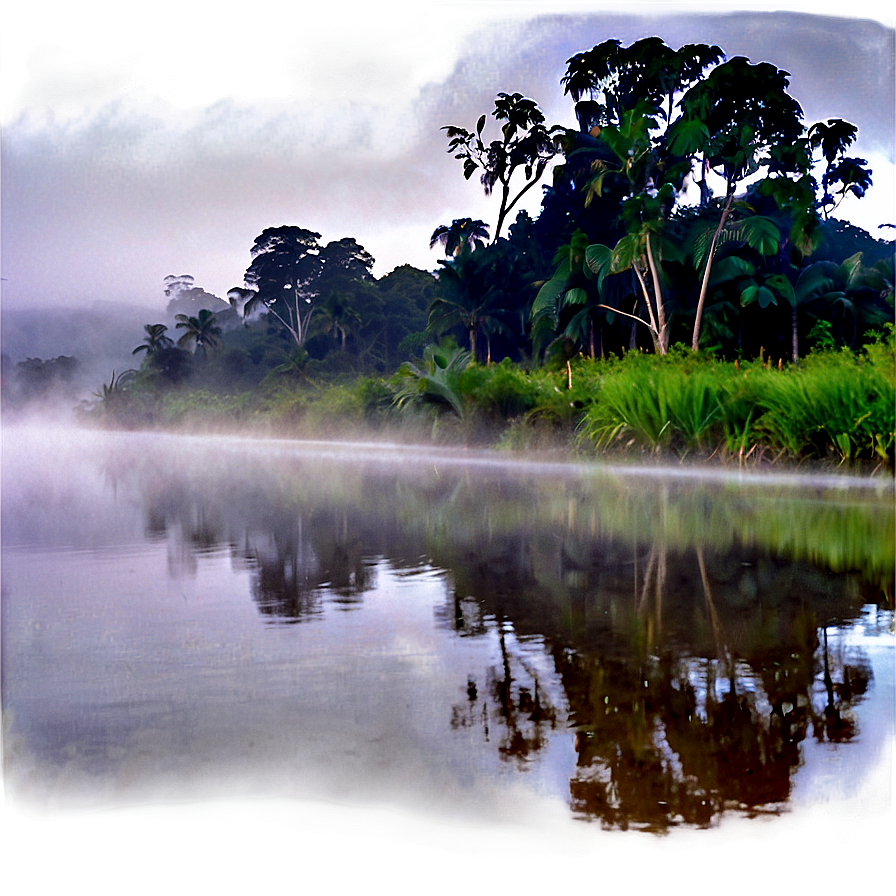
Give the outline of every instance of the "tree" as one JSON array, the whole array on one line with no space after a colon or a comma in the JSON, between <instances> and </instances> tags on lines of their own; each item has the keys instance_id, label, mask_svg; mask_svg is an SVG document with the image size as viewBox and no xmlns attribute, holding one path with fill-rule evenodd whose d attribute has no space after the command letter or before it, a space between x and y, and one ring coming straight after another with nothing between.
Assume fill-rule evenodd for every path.
<instances>
[{"instance_id":1,"label":"tree","mask_svg":"<svg viewBox=\"0 0 896 896\"><path fill-rule=\"evenodd\" d=\"M695 240L694 260L702 274L692 333L692 349L698 349L702 319L716 251L722 243L737 239L767 255L776 253L781 238L773 221L757 218L747 205L734 203L738 187L764 169L769 187L790 215L790 244L806 255L817 238L812 151L820 148L826 167L822 181L822 205L833 205L849 193L861 197L871 180L862 160L846 158L845 151L855 137L855 127L837 119L815 126L806 134L800 105L788 94L789 74L766 62L755 64L740 56L727 60L719 46L688 45L675 52L655 36L624 47L612 39L570 59L563 82L576 101L581 134L566 133L567 160L578 155L590 160L592 176L585 186L587 196L601 195L606 180L628 180L621 210L627 233L610 258L605 246L600 252L606 270L619 270L631 258L648 314L647 323L659 351L663 350L664 303L661 296L662 272L654 251L667 221L680 205L685 176L693 176L700 189L700 206L709 207L713 201L709 174L721 179L724 188L715 227Z\"/></svg>"},{"instance_id":2,"label":"tree","mask_svg":"<svg viewBox=\"0 0 896 896\"><path fill-rule=\"evenodd\" d=\"M377 299L376 314L368 315L363 324L367 341L374 346L377 354L377 362L385 372L394 370L402 360L406 360L419 353L430 337L425 332L430 304L443 289L434 273L403 264L377 281L375 285Z\"/></svg>"},{"instance_id":3,"label":"tree","mask_svg":"<svg viewBox=\"0 0 896 896\"><path fill-rule=\"evenodd\" d=\"M320 313L324 330L339 340L341 350L345 351L347 337L361 325L361 316L352 306L344 294L335 290L330 292L320 304Z\"/></svg>"},{"instance_id":4,"label":"tree","mask_svg":"<svg viewBox=\"0 0 896 896\"><path fill-rule=\"evenodd\" d=\"M589 243L587 235L580 230L576 230L569 244L560 247L554 257L555 271L551 278L541 282L531 310L533 350L538 356L560 330L561 337L571 339L577 345L588 345L590 357L595 357L595 313L599 305L598 295L589 270L585 264L585 255Z\"/></svg>"},{"instance_id":5,"label":"tree","mask_svg":"<svg viewBox=\"0 0 896 896\"><path fill-rule=\"evenodd\" d=\"M718 66L705 78L693 85L681 100L682 115L671 125L668 135L670 151L699 158L702 172L710 170L722 178L725 188L724 203L718 224L707 253L692 335L692 350L698 350L702 316L716 247L731 210L737 185L764 167L776 175L802 174L806 170L807 162L800 140L804 130L801 106L787 93L789 74L766 62L752 64L744 57L734 57Z\"/></svg>"},{"instance_id":6,"label":"tree","mask_svg":"<svg viewBox=\"0 0 896 896\"><path fill-rule=\"evenodd\" d=\"M297 347L303 347L306 340L314 309L313 301L317 294L315 286L321 271L319 234L294 226L267 228L256 239L250 252L253 259L245 274L245 284L255 289L255 293L244 302L243 314L248 317L256 307L263 306L287 331Z\"/></svg>"},{"instance_id":7,"label":"tree","mask_svg":"<svg viewBox=\"0 0 896 896\"><path fill-rule=\"evenodd\" d=\"M454 257L465 251L471 251L477 247L482 247L488 239L488 228L484 221L467 218L453 220L451 225L440 225L433 233L430 240L430 249L438 243L443 245L446 257Z\"/></svg>"},{"instance_id":8,"label":"tree","mask_svg":"<svg viewBox=\"0 0 896 896\"><path fill-rule=\"evenodd\" d=\"M193 344L195 352L201 352L204 357L209 347L214 348L220 344L221 329L217 324L215 314L202 308L196 317L180 314L176 315L176 328L186 330L177 342L179 347L186 348Z\"/></svg>"},{"instance_id":9,"label":"tree","mask_svg":"<svg viewBox=\"0 0 896 896\"><path fill-rule=\"evenodd\" d=\"M632 108L640 101L647 101L666 122L671 121L676 97L700 78L706 69L725 58L721 47L702 44L684 45L677 51L671 49L659 37L650 37L635 42L626 48L616 39L608 40L567 60L567 70L561 82L577 104L576 111L581 130L597 137L605 125L620 125L624 111ZM586 94L589 100L581 100Z\"/></svg>"},{"instance_id":10,"label":"tree","mask_svg":"<svg viewBox=\"0 0 896 896\"><path fill-rule=\"evenodd\" d=\"M372 283L371 269L374 263L373 257L352 238L344 238L320 247L320 234L294 226L267 228L257 237L251 250L253 260L245 274L245 284L255 292L248 296L239 288L230 289L228 296L233 305L243 304L243 316L248 317L257 307L263 307L284 327L297 348L303 348L311 333L310 328L318 297L335 290L346 292L359 282Z\"/></svg>"},{"instance_id":11,"label":"tree","mask_svg":"<svg viewBox=\"0 0 896 896\"><path fill-rule=\"evenodd\" d=\"M578 156L589 161L591 176L585 184L586 204L603 194L607 182L624 185L619 217L626 232L613 248L597 243L586 261L600 281L608 274L631 270L636 276L646 316L610 309L647 325L657 352L665 354L669 338L669 321L663 294L659 252L666 220L671 214L691 168L690 158L670 149L664 136L683 92L700 79L705 69L725 57L719 47L705 45L688 45L675 52L659 38L647 38L624 49L616 39L605 42L567 61L567 72L562 82L575 101L580 133L567 131L563 141L568 162Z\"/></svg>"},{"instance_id":12,"label":"tree","mask_svg":"<svg viewBox=\"0 0 896 896\"><path fill-rule=\"evenodd\" d=\"M822 195L820 203L823 215L826 219L849 193L861 199L871 184L871 171L866 168L867 161L863 159L846 157L845 152L854 141L857 133L856 126L839 119L830 119L825 122L817 122L808 130L808 143L813 150L820 149L825 163L825 169L821 180Z\"/></svg>"},{"instance_id":13,"label":"tree","mask_svg":"<svg viewBox=\"0 0 896 896\"><path fill-rule=\"evenodd\" d=\"M864 263L862 253L858 252L838 265L829 261L820 261L809 265L801 271L794 289L793 307L807 307L809 315L817 320L829 320L836 328L836 342L856 348L861 333L870 329L876 329L892 319L892 283L890 287L890 302L887 301L886 290L879 290L884 266L867 267ZM798 359L798 342L797 319L794 313L793 324L793 346L794 360Z\"/></svg>"},{"instance_id":14,"label":"tree","mask_svg":"<svg viewBox=\"0 0 896 896\"><path fill-rule=\"evenodd\" d=\"M448 151L464 162L464 176L468 180L476 170L481 170L480 181L487 197L499 184L501 199L493 243L498 240L508 214L525 194L539 181L547 165L558 151L553 139L553 129L549 130L544 126L545 119L536 102L518 93L510 94L498 93L492 115L496 121L505 122L501 129L502 139L485 144L482 137L487 119L486 113L479 117L474 133L457 126L443 126L449 140ZM514 180L516 173L523 173L522 186L518 177ZM513 180L516 187L510 188Z\"/></svg>"},{"instance_id":15,"label":"tree","mask_svg":"<svg viewBox=\"0 0 896 896\"><path fill-rule=\"evenodd\" d=\"M443 291L430 305L427 330L439 336L460 325L469 336L471 358L478 361L477 345L480 333L486 333L488 338L488 360L491 356L490 343L492 335L511 332L503 319L508 310L505 306L506 295L503 286L503 278L495 275L501 263L500 245L492 245L476 252L462 253L450 260L439 260L443 267L438 276Z\"/></svg>"},{"instance_id":16,"label":"tree","mask_svg":"<svg viewBox=\"0 0 896 896\"><path fill-rule=\"evenodd\" d=\"M148 324L143 327L147 334L144 338L144 341L133 350L132 354L137 354L142 351L146 352L148 357L152 357L158 354L164 349L172 347L174 343L172 339L166 335L167 330L167 326L163 324Z\"/></svg>"},{"instance_id":17,"label":"tree","mask_svg":"<svg viewBox=\"0 0 896 896\"><path fill-rule=\"evenodd\" d=\"M376 260L354 238L346 237L327 244L320 252L320 270L316 285L318 295L325 294L334 289L348 290L360 282L369 283L373 281L371 270Z\"/></svg>"},{"instance_id":18,"label":"tree","mask_svg":"<svg viewBox=\"0 0 896 896\"><path fill-rule=\"evenodd\" d=\"M599 287L606 275L631 270L636 276L647 318L607 306L612 311L640 322L649 329L656 353L665 355L669 342L669 321L663 294L660 267L663 229L683 180L681 165L664 164L663 155L654 144L651 133L657 126L657 109L645 100L638 100L634 108L623 111L619 125L606 125L601 132L601 138L614 154L614 164L598 159L593 164L594 176L586 186L587 194L600 196L604 180L610 174L628 183L627 194L621 204L620 217L627 231L613 249L599 243L587 248L584 258L590 270L597 275Z\"/></svg>"}]
</instances>

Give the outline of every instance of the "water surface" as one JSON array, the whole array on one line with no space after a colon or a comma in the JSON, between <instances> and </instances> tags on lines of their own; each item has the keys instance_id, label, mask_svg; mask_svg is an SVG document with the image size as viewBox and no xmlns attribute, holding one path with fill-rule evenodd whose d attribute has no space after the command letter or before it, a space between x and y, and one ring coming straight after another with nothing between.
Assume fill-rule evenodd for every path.
<instances>
[{"instance_id":1,"label":"water surface","mask_svg":"<svg viewBox=\"0 0 896 896\"><path fill-rule=\"evenodd\" d=\"M17 804L58 809L258 796L390 807L479 825L567 818L601 831L640 829L659 834L811 812L817 805L851 799L890 755L893 738L893 483L581 466L507 462L492 455L410 449L31 429L3 432L3 662L4 780L7 796Z\"/></svg>"}]
</instances>

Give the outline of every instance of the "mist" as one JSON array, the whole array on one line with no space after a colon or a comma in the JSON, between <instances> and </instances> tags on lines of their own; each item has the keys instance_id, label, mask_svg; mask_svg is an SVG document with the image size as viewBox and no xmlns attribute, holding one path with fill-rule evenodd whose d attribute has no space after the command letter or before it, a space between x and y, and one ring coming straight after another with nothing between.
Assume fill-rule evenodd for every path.
<instances>
[{"instance_id":1,"label":"mist","mask_svg":"<svg viewBox=\"0 0 896 896\"><path fill-rule=\"evenodd\" d=\"M192 102L176 104L164 79L157 93L126 89L112 76L75 102L63 92L57 67L39 68L7 109L2 145L4 306L13 308L86 305L98 298L146 306L167 273L187 271L218 297L242 281L253 239L266 227L291 223L323 233L325 240L353 237L373 254L378 277L405 263L432 270L438 258L427 245L434 227L464 215L493 222L497 210L475 180L465 182L458 163L447 153L443 125L471 126L499 91L519 91L538 100L550 122L573 125L572 105L559 84L567 58L611 36L626 42L655 33L672 45L693 41L717 42L730 54L771 61L792 74L791 92L803 106L807 122L841 116L859 125L856 153L870 160L875 183L864 200L845 204L840 212L870 230L893 221L894 31L873 20L747 11L639 16L612 11L596 16L525 14L511 3L502 22L476 20L456 33L439 28L407 37L421 45L432 41L431 63L418 56L406 79L361 77L365 65L378 72L390 57L372 41L353 68L342 60L325 78L310 60L286 77L294 96L264 93L282 88L273 74L253 93L236 89L242 73L254 85L260 77L253 64L236 57L221 96L209 96L204 43L185 51L190 64L183 78L205 85ZM135 65L155 59L155 48L135 53ZM535 189L525 207L536 215L541 197ZM86 79L94 61L74 56Z\"/></svg>"}]
</instances>

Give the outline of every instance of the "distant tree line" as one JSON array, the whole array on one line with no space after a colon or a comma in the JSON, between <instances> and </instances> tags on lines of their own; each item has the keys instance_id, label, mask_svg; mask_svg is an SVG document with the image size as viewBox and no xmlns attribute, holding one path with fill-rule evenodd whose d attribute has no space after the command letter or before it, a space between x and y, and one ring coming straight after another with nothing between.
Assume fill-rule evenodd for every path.
<instances>
[{"instance_id":1,"label":"distant tree line","mask_svg":"<svg viewBox=\"0 0 896 896\"><path fill-rule=\"evenodd\" d=\"M75 378L79 368L79 363L75 357L61 356L51 359L28 358L17 363L13 362L8 355L3 354L0 366L0 383L2 383L2 401L4 409L15 409L37 403L73 397L76 385Z\"/></svg>"}]
</instances>

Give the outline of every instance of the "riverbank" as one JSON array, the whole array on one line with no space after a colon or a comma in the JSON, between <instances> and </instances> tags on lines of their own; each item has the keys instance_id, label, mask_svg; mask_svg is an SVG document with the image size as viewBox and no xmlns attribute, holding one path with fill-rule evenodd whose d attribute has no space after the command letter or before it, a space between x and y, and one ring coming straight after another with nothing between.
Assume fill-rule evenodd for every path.
<instances>
[{"instance_id":1,"label":"riverbank","mask_svg":"<svg viewBox=\"0 0 896 896\"><path fill-rule=\"evenodd\" d=\"M457 351L431 350L418 365L405 365L389 378L360 377L321 382L285 377L270 379L251 391L231 392L181 387L163 388L146 377L105 387L96 402L82 405L77 415L84 424L108 428L244 435L273 438L369 440L494 450L516 454L636 463L787 469L879 475L893 472L896 407L893 331L858 354L846 350L817 352L795 365L781 367L759 360L739 364L677 350L666 357L633 353L606 360L573 359L564 367L526 369L507 361L491 366L472 364Z\"/></svg>"}]
</instances>

